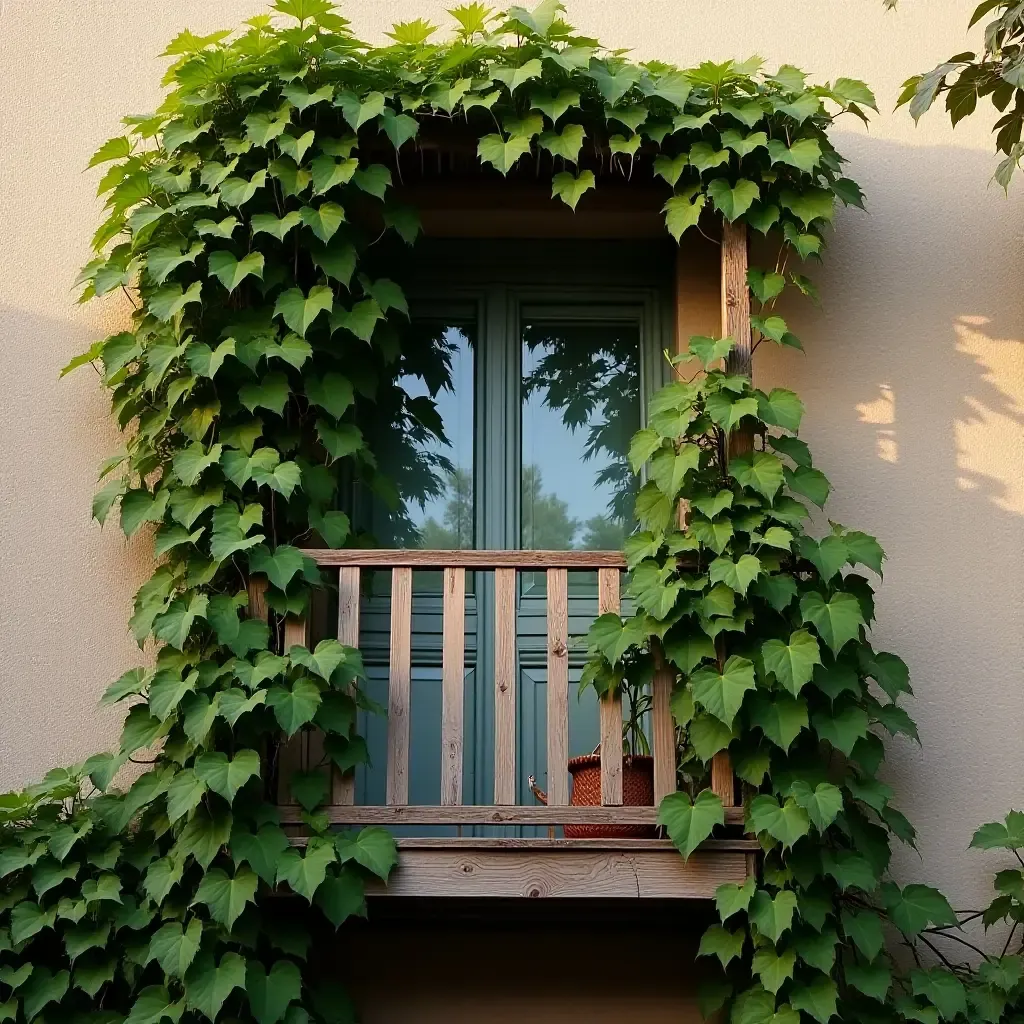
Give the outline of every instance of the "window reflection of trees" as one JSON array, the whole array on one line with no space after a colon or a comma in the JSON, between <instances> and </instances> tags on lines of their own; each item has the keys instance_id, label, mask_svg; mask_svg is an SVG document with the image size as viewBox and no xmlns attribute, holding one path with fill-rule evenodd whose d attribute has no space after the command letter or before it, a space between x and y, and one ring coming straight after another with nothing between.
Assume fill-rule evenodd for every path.
<instances>
[{"instance_id":1,"label":"window reflection of trees","mask_svg":"<svg viewBox=\"0 0 1024 1024\"><path fill-rule=\"evenodd\" d=\"M632 527L636 485L627 457L630 439L640 422L640 349L637 328L632 324L527 322L523 331L523 343L536 360L533 369L523 377L523 403L537 395L545 406L560 413L563 424L571 432L586 428L584 459L595 463L594 486L611 492L606 513L581 521L569 517L567 504L552 493L544 493L539 467L525 464L522 477L523 545L532 548L618 549Z\"/></svg>"},{"instance_id":2,"label":"window reflection of trees","mask_svg":"<svg viewBox=\"0 0 1024 1024\"><path fill-rule=\"evenodd\" d=\"M448 455L451 445L435 400L442 390L453 391L453 357L463 338L473 345L474 333L470 324L454 328L447 322L415 321L403 332L396 387L388 388L382 397L389 407L380 409L373 445L381 472L373 483L376 539L384 546L405 547L428 547L414 509L422 510L428 503L446 498L451 502L452 480L460 473ZM472 486L469 491L468 533L460 545L437 544L438 547L472 547ZM426 394L409 394L423 390Z\"/></svg>"}]
</instances>

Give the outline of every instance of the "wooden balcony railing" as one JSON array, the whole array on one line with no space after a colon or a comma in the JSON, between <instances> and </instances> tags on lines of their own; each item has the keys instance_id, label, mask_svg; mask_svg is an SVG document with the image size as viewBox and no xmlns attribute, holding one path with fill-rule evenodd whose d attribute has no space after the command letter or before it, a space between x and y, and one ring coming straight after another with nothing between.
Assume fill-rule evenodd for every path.
<instances>
[{"instance_id":1,"label":"wooden balcony railing","mask_svg":"<svg viewBox=\"0 0 1024 1024\"><path fill-rule=\"evenodd\" d=\"M331 802L323 809L331 821L343 825L547 825L549 839L533 841L549 853L555 847L595 847L590 840L552 840L554 827L568 825L655 825L659 801L676 788L675 731L669 705L675 676L667 666L653 676L649 731L654 768L654 806L623 806L622 708L618 696L600 700L601 806L572 806L569 775L569 574L578 570L598 573L598 613L618 611L625 560L619 552L581 551L527 551L321 550L305 550L323 570L337 570L338 600L337 638L346 645L359 646L362 575L365 569L391 572L385 804L356 806L354 776L332 768ZM442 624L440 798L436 806L409 803L412 663L413 570L440 570L443 579ZM547 806L517 804L517 712L518 576L523 573L546 574ZM463 783L467 572L493 572L493 666L477 666L481 685L493 688L493 804L464 804ZM282 822L296 824L301 819L287 789L292 771L322 764L322 737L314 730L295 735L282 752L279 771ZM746 875L748 844L727 840L719 853L728 849L731 860L718 862L707 883L693 887L693 869L678 895L706 895L707 885ZM727 805L727 822L735 824L742 819L733 799L734 782L727 762L716 765L714 785ZM666 840L617 841L606 849L671 852ZM285 625L285 645L308 642L307 623L289 617ZM490 843L523 850L532 840L472 840L464 841L478 850ZM455 838L403 842L421 851L465 842ZM450 870L466 873L465 862Z\"/></svg>"}]
</instances>

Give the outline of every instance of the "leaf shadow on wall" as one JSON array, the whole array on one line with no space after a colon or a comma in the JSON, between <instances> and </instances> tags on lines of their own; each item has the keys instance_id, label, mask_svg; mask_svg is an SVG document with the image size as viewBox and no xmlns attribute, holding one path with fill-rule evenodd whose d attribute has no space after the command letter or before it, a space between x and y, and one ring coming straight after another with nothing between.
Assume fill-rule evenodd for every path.
<instances>
[{"instance_id":1,"label":"leaf shadow on wall","mask_svg":"<svg viewBox=\"0 0 1024 1024\"><path fill-rule=\"evenodd\" d=\"M855 135L838 135L836 147L850 159L849 172L865 189L869 213L841 209L825 263L806 270L821 287L822 308L795 301L782 310L808 353L769 352L757 369L761 386L786 385L799 392L807 405L803 434L834 486L828 518L877 534L889 557L877 600L876 647L897 651L908 662L917 697L908 706L920 726L923 749L902 740L890 744L889 775L899 805L917 825L922 862L911 850L898 851L893 867L902 878L926 878L949 892L958 908L986 906L998 858L966 852L974 828L1024 804L1024 771L1017 753L1024 739L1021 667L1024 662L1024 295L1018 275L1024 222L1024 192L1018 180L1008 200L997 187L985 189L996 163L991 153L947 147L911 147Z\"/></svg>"}]
</instances>

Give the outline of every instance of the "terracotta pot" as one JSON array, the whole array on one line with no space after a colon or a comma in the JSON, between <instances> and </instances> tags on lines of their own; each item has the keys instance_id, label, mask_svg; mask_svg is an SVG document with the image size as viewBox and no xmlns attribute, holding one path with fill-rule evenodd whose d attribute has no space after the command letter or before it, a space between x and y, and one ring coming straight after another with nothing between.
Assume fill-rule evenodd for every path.
<instances>
[{"instance_id":1,"label":"terracotta pot","mask_svg":"<svg viewBox=\"0 0 1024 1024\"><path fill-rule=\"evenodd\" d=\"M599 752L570 759L567 766L572 779L571 806L601 806L601 757ZM654 806L653 758L645 755L626 755L623 759L623 806ZM654 838L657 834L657 827L638 825L564 825L565 838ZM545 794L534 786L534 793L543 803L547 803Z\"/></svg>"}]
</instances>

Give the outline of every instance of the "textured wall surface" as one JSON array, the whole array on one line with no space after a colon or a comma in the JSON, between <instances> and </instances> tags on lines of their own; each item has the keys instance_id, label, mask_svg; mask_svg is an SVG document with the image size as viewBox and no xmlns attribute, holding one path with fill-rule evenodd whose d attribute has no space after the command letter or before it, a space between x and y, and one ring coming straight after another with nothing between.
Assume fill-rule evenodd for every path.
<instances>
[{"instance_id":1,"label":"textured wall surface","mask_svg":"<svg viewBox=\"0 0 1024 1024\"><path fill-rule=\"evenodd\" d=\"M809 405L804 433L835 485L831 517L877 534L891 555L878 602L877 643L902 653L912 669L924 749L897 744L890 771L902 804L920 829L922 858L902 856L900 871L942 884L963 907L983 898L985 857L963 853L976 824L1024 802L1022 666L1024 659L1024 301L1019 274L1024 193L1019 184L1009 200L988 183L994 165L986 113L952 130L936 113L916 128L904 111L891 114L901 79L963 48L971 0L904 0L892 15L876 0L569 0L571 19L607 44L682 64L759 53L771 63L794 62L821 80L844 74L865 79L876 89L883 112L869 129L848 121L834 137L868 195L869 213L842 211L820 281L823 309L800 305L791 315L809 353L772 356L756 368L762 383L792 385ZM132 593L147 572L147 543L125 544L115 524L102 531L88 517L97 463L118 446L97 381L85 370L58 384L59 367L125 316L117 301L78 307L71 286L101 212L94 193L98 172L81 173L94 147L118 131L119 116L156 106L163 64L155 55L181 26L203 31L232 24L262 8L255 0L74 0L0 0L0 362L0 791L114 742L118 715L95 710L104 686L139 656L125 631ZM362 35L377 38L394 18L444 17L447 0L351 0L344 9Z\"/></svg>"}]
</instances>

